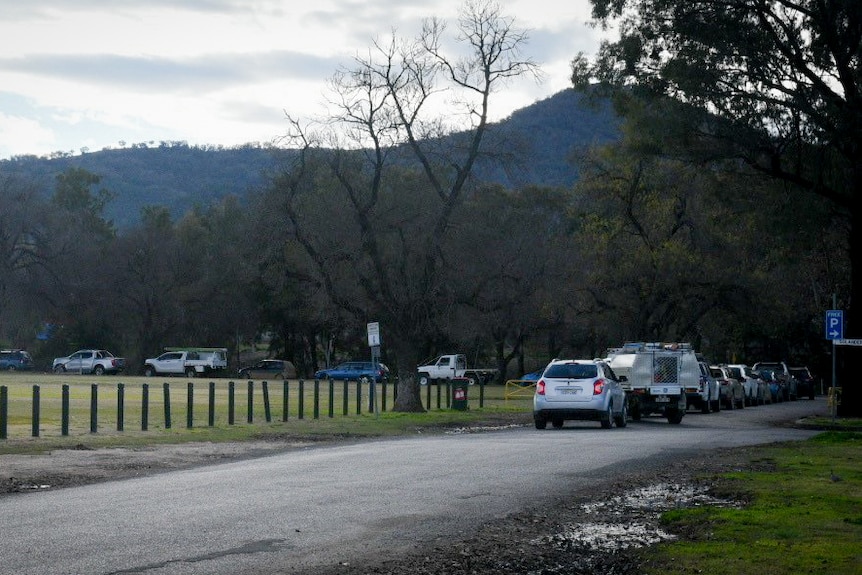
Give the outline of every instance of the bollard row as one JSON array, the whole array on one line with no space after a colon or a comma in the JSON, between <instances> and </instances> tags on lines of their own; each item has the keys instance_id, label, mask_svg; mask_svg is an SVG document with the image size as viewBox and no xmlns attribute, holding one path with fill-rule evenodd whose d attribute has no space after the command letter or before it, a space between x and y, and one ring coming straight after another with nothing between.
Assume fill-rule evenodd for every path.
<instances>
[{"instance_id":1,"label":"bollard row","mask_svg":"<svg viewBox=\"0 0 862 575\"><path fill-rule=\"evenodd\" d=\"M426 387L425 408L432 409L432 387L436 389L436 409L453 408L453 380L433 380ZM71 407L70 386L64 383L61 387L60 410L60 434L67 437L70 433ZM43 402L40 385L32 385L31 435L38 438L43 421L41 411ZM100 419L99 384L91 384L89 398L89 433L97 433ZM127 389L125 383L118 383L116 401L116 429L120 432L124 431L127 419ZM140 431L148 431L150 427L150 385L145 383L141 385L140 404ZM8 437L8 419L9 399L7 386L0 386L0 440ZM187 429L195 425L195 390L193 382L187 382L185 411ZM216 424L217 402L216 383L211 381L208 385L207 425L213 428ZM236 383L229 380L227 391L227 425L236 425ZM172 427L172 409L170 383L163 383L163 423L165 430ZM260 386L264 418L267 423L272 423L272 411L268 381L261 381ZM336 417L336 382L331 379L322 383L327 386L327 418ZM254 382L248 381L247 386L247 423L253 424L257 401ZM281 421L285 423L289 419L291 391L289 381L282 381ZM314 380L312 384L312 418L319 419L321 415L321 380ZM305 419L306 381L298 380L296 415L297 419ZM344 379L341 388L341 416L348 416L350 409L350 383ZM355 413L361 416L364 396L362 382L355 382ZM368 385L368 413L374 412L377 405L377 385ZM380 407L385 413L388 407L387 382L381 382ZM480 385L480 407L483 403L484 385ZM397 398L397 387L393 385L393 403Z\"/></svg>"}]
</instances>

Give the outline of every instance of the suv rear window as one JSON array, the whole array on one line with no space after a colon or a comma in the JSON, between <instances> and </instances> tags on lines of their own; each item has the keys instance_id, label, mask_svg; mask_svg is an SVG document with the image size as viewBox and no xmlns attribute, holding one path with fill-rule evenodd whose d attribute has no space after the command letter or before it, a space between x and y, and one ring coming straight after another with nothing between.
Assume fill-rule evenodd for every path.
<instances>
[{"instance_id":1,"label":"suv rear window","mask_svg":"<svg viewBox=\"0 0 862 575\"><path fill-rule=\"evenodd\" d=\"M557 364L549 366L544 375L549 378L582 379L589 379L597 377L598 373L597 366L590 364Z\"/></svg>"}]
</instances>

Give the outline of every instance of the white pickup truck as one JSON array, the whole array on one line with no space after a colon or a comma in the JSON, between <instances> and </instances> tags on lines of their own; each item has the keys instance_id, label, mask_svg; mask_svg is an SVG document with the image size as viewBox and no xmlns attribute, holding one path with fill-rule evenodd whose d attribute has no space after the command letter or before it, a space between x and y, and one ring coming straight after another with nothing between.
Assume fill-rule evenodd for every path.
<instances>
[{"instance_id":1,"label":"white pickup truck","mask_svg":"<svg viewBox=\"0 0 862 575\"><path fill-rule=\"evenodd\" d=\"M158 375L184 375L190 378L214 373L225 370L227 366L227 348L166 348L166 352L155 358L146 359L144 363L144 375L150 377Z\"/></svg>"},{"instance_id":2,"label":"white pickup truck","mask_svg":"<svg viewBox=\"0 0 862 575\"><path fill-rule=\"evenodd\" d=\"M417 375L420 385L426 385L432 380L441 380L455 378L467 378L470 384L479 383L489 383L497 374L499 370L482 368L468 368L465 354L445 354L427 362L417 368Z\"/></svg>"}]
</instances>

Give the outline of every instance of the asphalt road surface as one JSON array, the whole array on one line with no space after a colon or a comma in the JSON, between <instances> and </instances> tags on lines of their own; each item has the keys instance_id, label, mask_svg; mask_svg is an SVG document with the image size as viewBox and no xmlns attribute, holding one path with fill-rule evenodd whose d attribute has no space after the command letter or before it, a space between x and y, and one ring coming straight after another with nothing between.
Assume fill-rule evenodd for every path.
<instances>
[{"instance_id":1,"label":"asphalt road surface","mask_svg":"<svg viewBox=\"0 0 862 575\"><path fill-rule=\"evenodd\" d=\"M601 491L603 478L623 470L660 466L670 458L709 455L711 449L811 437L815 432L778 425L809 414L826 412L824 398L708 414L688 413L680 426L653 417L621 429L603 430L595 423L569 423L563 430L523 428L480 433L424 436L315 448L261 458L59 490L13 495L0 499L0 573L9 575L102 574L180 575L292 573L345 562L356 564L364 557L394 554L469 533L483 522L576 493Z\"/></svg>"}]
</instances>

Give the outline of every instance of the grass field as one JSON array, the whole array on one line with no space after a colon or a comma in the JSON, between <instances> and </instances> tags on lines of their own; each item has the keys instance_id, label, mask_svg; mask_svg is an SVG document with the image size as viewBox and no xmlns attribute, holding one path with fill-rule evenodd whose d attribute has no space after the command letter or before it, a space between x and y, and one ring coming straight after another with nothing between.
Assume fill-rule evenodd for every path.
<instances>
[{"instance_id":1,"label":"grass field","mask_svg":"<svg viewBox=\"0 0 862 575\"><path fill-rule=\"evenodd\" d=\"M301 387L298 380L265 382L226 379L147 378L143 377L35 374L17 372L0 374L0 386L6 389L7 409L5 423L0 413L0 427L5 425L6 439L29 437L63 437L63 401L64 385L68 394L68 436L126 433L137 431L177 433L181 430L193 431L198 438L205 429L218 430L235 426L253 426L262 430L268 425L294 420L316 420L346 418L390 412L394 403L395 385L376 384L376 406L370 403L369 386L359 386L354 382L305 381ZM504 385L470 386L468 394L469 408L520 410L529 409L532 393L506 395ZM432 385L421 389L422 404L430 411L451 411L445 385Z\"/></svg>"},{"instance_id":2,"label":"grass field","mask_svg":"<svg viewBox=\"0 0 862 575\"><path fill-rule=\"evenodd\" d=\"M756 467L763 470L731 473L719 477L719 490L748 499L750 503L740 508L701 507L664 513L663 520L670 530L689 534L685 541L653 547L646 551L648 568L645 573L659 575L702 573L717 575L792 575L800 574L858 575L862 570L862 434L851 432L826 432L807 441L759 448L755 452Z\"/></svg>"}]
</instances>

